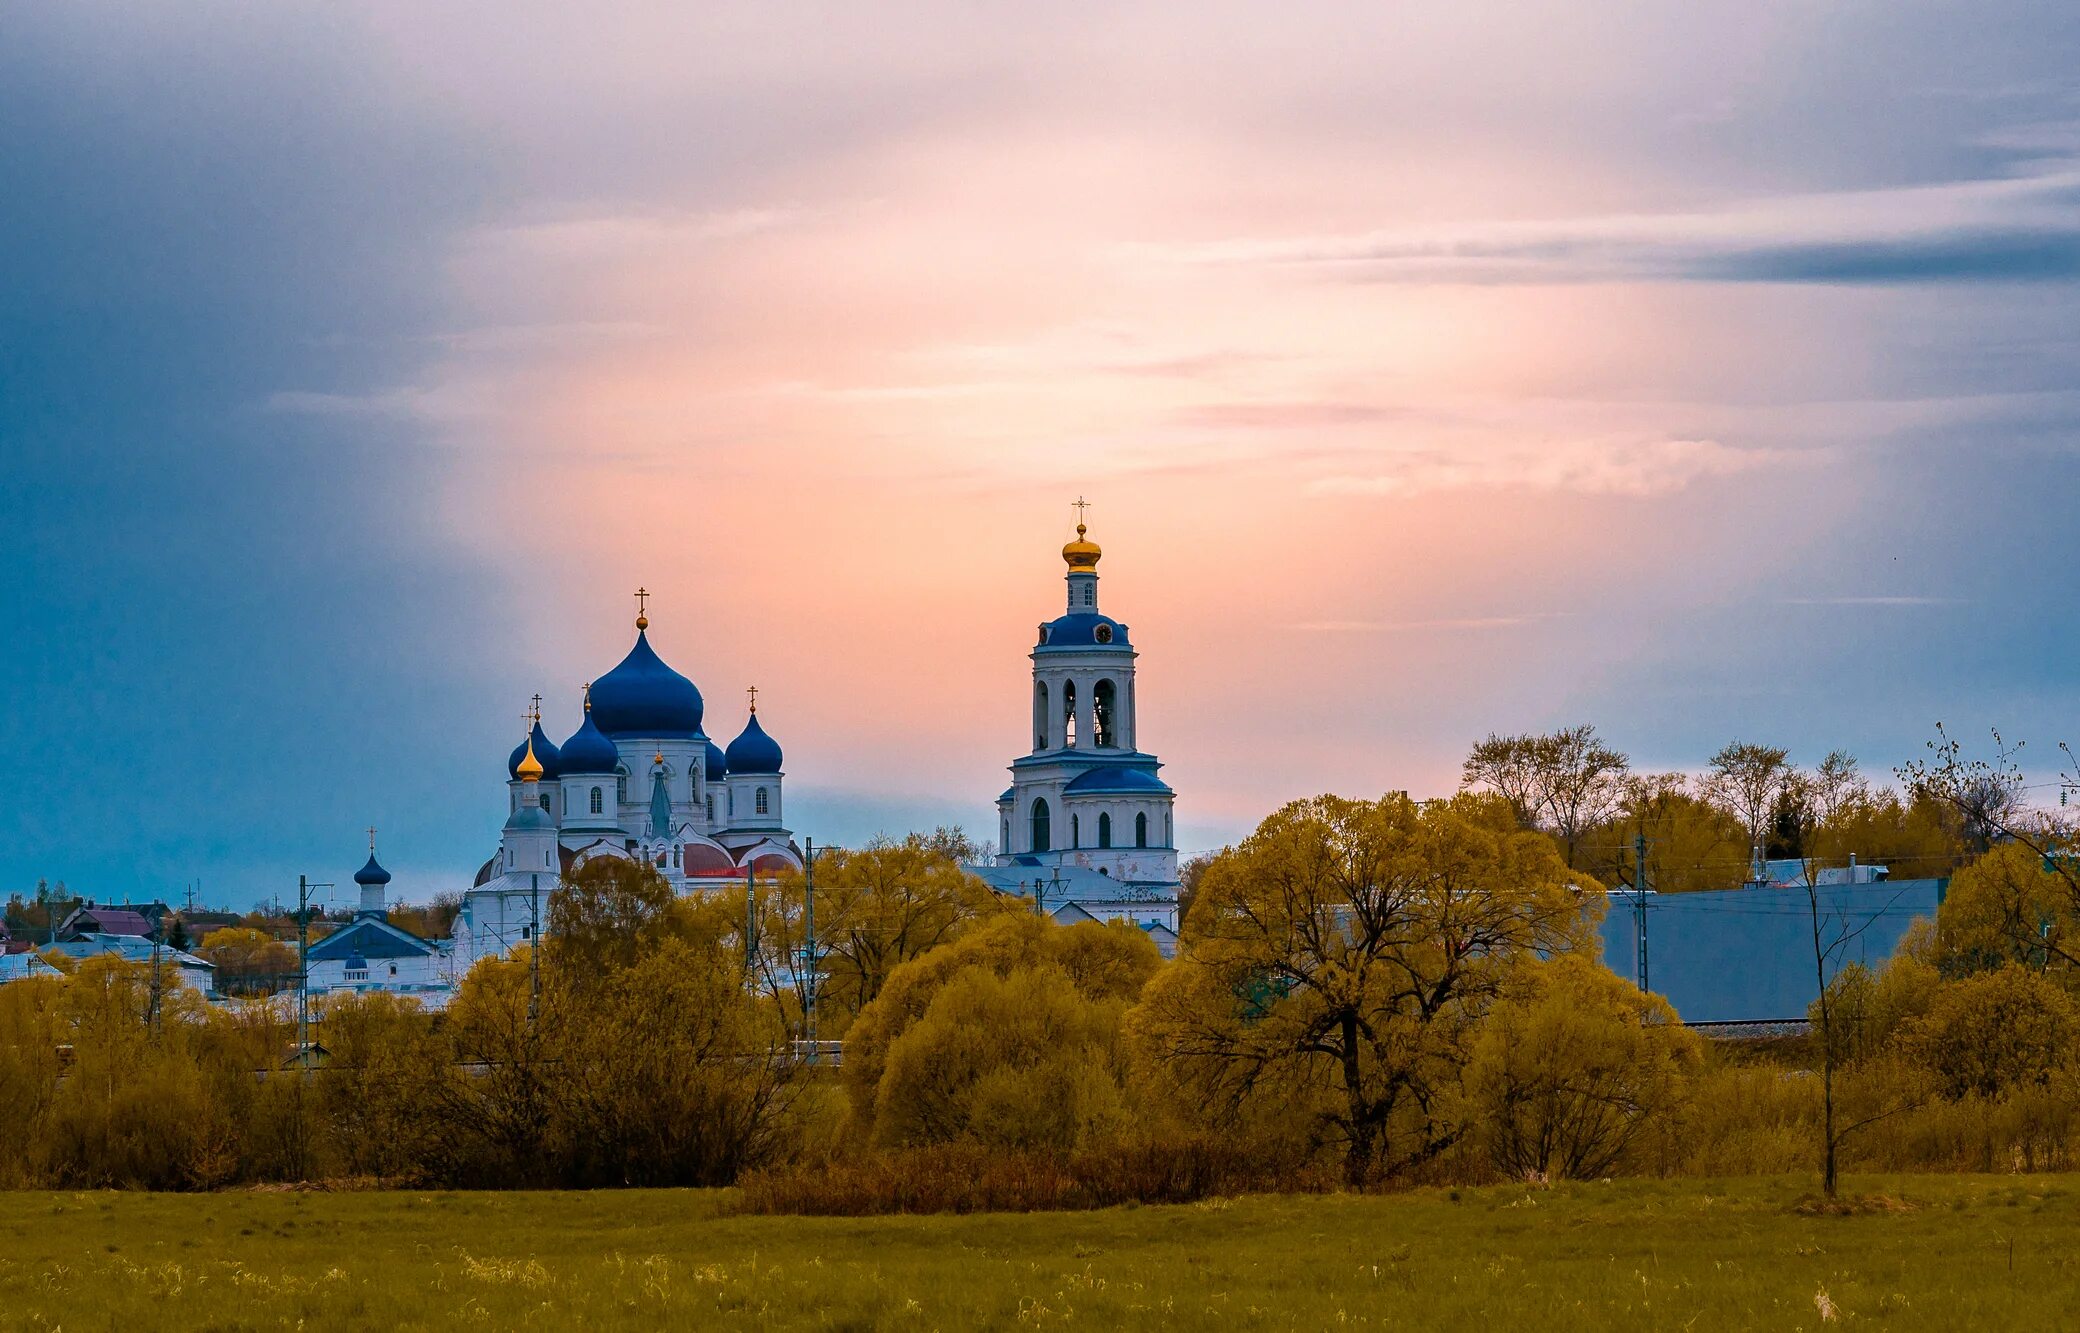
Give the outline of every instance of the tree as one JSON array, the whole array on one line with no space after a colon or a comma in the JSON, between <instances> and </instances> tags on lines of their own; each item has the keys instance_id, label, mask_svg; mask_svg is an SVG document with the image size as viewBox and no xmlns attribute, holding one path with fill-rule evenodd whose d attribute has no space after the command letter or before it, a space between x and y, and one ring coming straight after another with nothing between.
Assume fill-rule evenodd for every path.
<instances>
[{"instance_id":1,"label":"tree","mask_svg":"<svg viewBox=\"0 0 2080 1333\"><path fill-rule=\"evenodd\" d=\"M968 968L953 976L922 1015L893 1041L874 1101L874 1140L890 1147L965 1141L1000 1148L1070 1150L1115 1137L1128 1123L1126 1062L1121 1037L1122 999L1095 1000L1082 993L1064 971L1054 966L1023 966L1002 977L985 968Z\"/></svg>"},{"instance_id":2,"label":"tree","mask_svg":"<svg viewBox=\"0 0 2080 1333\"><path fill-rule=\"evenodd\" d=\"M583 1186L718 1186L733 1183L741 1171L774 1161L785 1144L786 1111L794 1095L798 1067L777 1007L746 990L741 957L722 944L671 937L579 992L560 991L551 998L551 1039L558 1058L553 1071L549 1144L568 1184Z\"/></svg>"},{"instance_id":3,"label":"tree","mask_svg":"<svg viewBox=\"0 0 2080 1333\"><path fill-rule=\"evenodd\" d=\"M274 989L291 983L299 967L295 949L260 930L248 927L223 927L210 932L197 948L197 955L214 964L219 988L247 993L257 988Z\"/></svg>"},{"instance_id":4,"label":"tree","mask_svg":"<svg viewBox=\"0 0 2080 1333\"><path fill-rule=\"evenodd\" d=\"M897 967L957 937L973 923L1014 908L997 897L981 879L966 870L955 855L962 840L956 830L942 830L933 835L911 834L902 840L876 839L858 850L830 849L818 855L815 871L815 930L821 977L816 986L820 1031L837 1036L877 996ZM759 969L767 993L798 1004L798 965L806 945L805 882L800 873L788 873L769 888L761 886Z\"/></svg>"},{"instance_id":5,"label":"tree","mask_svg":"<svg viewBox=\"0 0 2080 1333\"><path fill-rule=\"evenodd\" d=\"M1484 787L1504 796L1515 812L1521 829L1536 828L1542 804L1539 791L1538 738L1531 735L1504 736L1493 732L1475 745L1462 765L1462 790Z\"/></svg>"},{"instance_id":6,"label":"tree","mask_svg":"<svg viewBox=\"0 0 2080 1333\"><path fill-rule=\"evenodd\" d=\"M1474 1049L1468 1079L1494 1164L1512 1177L1599 1177L1615 1168L1644 1128L1680 1105L1688 1080L1702 1064L1704 1041L1682 1025L1665 999L1642 992L1587 956L1567 955L1526 965L1522 985L1492 1007Z\"/></svg>"},{"instance_id":7,"label":"tree","mask_svg":"<svg viewBox=\"0 0 2080 1333\"><path fill-rule=\"evenodd\" d=\"M1937 964L1946 975L1959 976L2012 964L2057 973L2068 986L2080 975L2073 970L2080 964L2080 921L2063 879L2045 866L2045 859L2020 843L2006 843L1984 854L1956 874L1938 910Z\"/></svg>"},{"instance_id":8,"label":"tree","mask_svg":"<svg viewBox=\"0 0 2080 1333\"><path fill-rule=\"evenodd\" d=\"M1540 735L1490 736L1475 746L1462 766L1462 789L1489 788L1509 802L1522 829L1548 827L1560 841L1570 865L1575 863L1581 838L1588 829L1609 817L1623 797L1628 758L1601 741L1592 725L1585 724Z\"/></svg>"},{"instance_id":9,"label":"tree","mask_svg":"<svg viewBox=\"0 0 2080 1333\"><path fill-rule=\"evenodd\" d=\"M1497 997L1511 969L1530 954L1586 947L1603 903L1599 886L1567 869L1550 839L1534 833L1501 833L1467 813L1466 797L1423 805L1394 794L1375 802L1320 797L1287 805L1208 869L1178 961L1151 981L1134 1020L1151 1058L1213 1114L1234 1117L1259 1096L1293 1096L1315 1109L1322 1133L1343 1147L1346 1177L1355 1182L1420 1166L1460 1141L1467 1125L1450 1107L1480 1016Z\"/></svg>"},{"instance_id":10,"label":"tree","mask_svg":"<svg viewBox=\"0 0 2080 1333\"><path fill-rule=\"evenodd\" d=\"M650 863L612 857L598 857L584 863L560 880L549 896L545 959L577 984L632 963L669 934L673 896L670 886Z\"/></svg>"},{"instance_id":11,"label":"tree","mask_svg":"<svg viewBox=\"0 0 2080 1333\"><path fill-rule=\"evenodd\" d=\"M1994 1098L2014 1088L2046 1086L2058 1070L2071 1066L2080 1036L2080 1011L2065 990L2025 968L2011 965L1956 980L1942 987L1927 1013L1908 1027L1905 1042L1910 1056L1936 1076L1941 1092L1953 1098L1975 1095Z\"/></svg>"},{"instance_id":12,"label":"tree","mask_svg":"<svg viewBox=\"0 0 2080 1333\"><path fill-rule=\"evenodd\" d=\"M1766 828L1793 773L1786 749L1734 741L1712 756L1703 789L1708 798L1739 819L1746 830L1751 853L1766 843Z\"/></svg>"},{"instance_id":13,"label":"tree","mask_svg":"<svg viewBox=\"0 0 2080 1333\"><path fill-rule=\"evenodd\" d=\"M1212 864L1217 854L1210 852L1200 852L1186 859L1179 867L1180 884L1177 903L1178 919L1181 923L1188 915L1207 868Z\"/></svg>"},{"instance_id":14,"label":"tree","mask_svg":"<svg viewBox=\"0 0 2080 1333\"><path fill-rule=\"evenodd\" d=\"M914 1119L901 1129L882 1129L879 1108L889 1096L916 1107L911 1093L897 1094L884 1088L895 1047L935 1009L941 996L961 978L976 973L1003 980L1021 972L1058 974L1084 1005L1111 1006L1114 1017L1136 998L1160 964L1159 952L1143 931L1126 924L1079 923L1065 928L1033 913L1007 913L986 920L959 939L903 964L849 1030L842 1073L856 1125L870 1135L890 1140L921 1132ZM1035 1061L1034 1047L1009 1040L992 1046L992 1033L978 1032L976 1045L960 1056L978 1077ZM1008 991L971 991L961 1003L968 1010L991 1009ZM1089 1031L1081 1018L1062 1030ZM1052 983L1031 982L1028 986L1052 993ZM917 1048L939 1050L937 1037ZM1052 1012L1060 1019L1067 1012L1058 1004Z\"/></svg>"},{"instance_id":15,"label":"tree","mask_svg":"<svg viewBox=\"0 0 2080 1333\"><path fill-rule=\"evenodd\" d=\"M1585 830L1609 817L1623 797L1629 760L1597 738L1594 727L1586 724L1536 738L1532 752L1540 802L1563 848L1569 865L1576 865L1579 842Z\"/></svg>"},{"instance_id":16,"label":"tree","mask_svg":"<svg viewBox=\"0 0 2080 1333\"><path fill-rule=\"evenodd\" d=\"M1634 860L1641 840L1646 847L1646 884L1659 894L1732 887L1741 881L1750 862L1743 829L1735 818L1691 792L1686 775L1677 773L1635 775L1627 780L1616 816L1603 827L1605 849L1583 867L1607 881L1636 882Z\"/></svg>"}]
</instances>

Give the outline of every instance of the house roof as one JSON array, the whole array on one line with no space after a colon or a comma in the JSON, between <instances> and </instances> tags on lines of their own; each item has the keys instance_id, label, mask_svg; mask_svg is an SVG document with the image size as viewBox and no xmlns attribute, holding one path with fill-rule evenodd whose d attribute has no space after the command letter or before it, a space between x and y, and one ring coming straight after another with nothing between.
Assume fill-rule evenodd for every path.
<instances>
[{"instance_id":1,"label":"house roof","mask_svg":"<svg viewBox=\"0 0 2080 1333\"><path fill-rule=\"evenodd\" d=\"M168 946L154 944L141 936L106 933L89 933L47 947L74 959L112 954L134 962L149 962L156 952L161 961L185 969L198 969L214 972L214 964L193 954Z\"/></svg>"},{"instance_id":2,"label":"house roof","mask_svg":"<svg viewBox=\"0 0 2080 1333\"><path fill-rule=\"evenodd\" d=\"M103 934L133 936L144 936L151 933L152 925L142 913L124 908L102 907L83 907L74 912L64 927L85 934ZM84 923L91 923L93 928L89 930Z\"/></svg>"},{"instance_id":3,"label":"house roof","mask_svg":"<svg viewBox=\"0 0 2080 1333\"><path fill-rule=\"evenodd\" d=\"M363 959L427 956L437 952L434 945L381 919L372 916L361 918L329 935L308 950L311 961L343 960L358 954Z\"/></svg>"}]
</instances>

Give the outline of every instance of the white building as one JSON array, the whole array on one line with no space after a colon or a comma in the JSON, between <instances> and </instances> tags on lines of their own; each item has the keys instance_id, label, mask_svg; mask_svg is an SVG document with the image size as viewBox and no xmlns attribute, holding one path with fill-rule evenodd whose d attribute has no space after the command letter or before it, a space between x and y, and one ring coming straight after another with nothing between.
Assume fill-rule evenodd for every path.
<instances>
[{"instance_id":1,"label":"white building","mask_svg":"<svg viewBox=\"0 0 2080 1333\"><path fill-rule=\"evenodd\" d=\"M1065 545L1067 604L1064 614L1040 625L1032 652L1032 749L1011 764L1013 782L998 800L1001 849L995 865L980 872L995 888L1040 898L1050 911L1058 898L1099 919L1127 919L1173 932L1177 926L1178 861L1174 838L1172 789L1158 776L1159 760L1139 747L1135 653L1127 626L1099 610L1097 566L1103 552L1079 522L1075 540Z\"/></svg>"},{"instance_id":2,"label":"white building","mask_svg":"<svg viewBox=\"0 0 2080 1333\"><path fill-rule=\"evenodd\" d=\"M308 988L313 995L378 990L415 996L429 1007L443 1007L453 984L445 951L438 945L403 930L387 920L386 894L392 876L377 862L372 839L369 859L354 877L361 897L354 919L309 948L307 956Z\"/></svg>"},{"instance_id":3,"label":"white building","mask_svg":"<svg viewBox=\"0 0 2080 1333\"><path fill-rule=\"evenodd\" d=\"M638 613L636 642L622 662L587 688L581 725L560 747L549 742L537 712L531 732L508 758L508 815L498 853L480 869L455 925L451 965L458 976L481 957L501 955L534 937L547 913L549 895L563 874L600 856L649 862L681 893L801 867L801 858L784 823L783 753L757 717L755 689L745 725L725 751L703 732L704 700L693 682L664 663L647 641L648 615Z\"/></svg>"}]
</instances>

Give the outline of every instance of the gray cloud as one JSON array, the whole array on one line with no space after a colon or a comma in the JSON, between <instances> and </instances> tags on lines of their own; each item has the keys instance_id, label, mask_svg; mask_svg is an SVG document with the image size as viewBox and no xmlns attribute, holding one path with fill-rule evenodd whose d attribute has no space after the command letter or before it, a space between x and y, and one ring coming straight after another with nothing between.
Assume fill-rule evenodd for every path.
<instances>
[{"instance_id":1,"label":"gray cloud","mask_svg":"<svg viewBox=\"0 0 2080 1333\"><path fill-rule=\"evenodd\" d=\"M2080 167L2066 161L2031 175L1895 189L1780 197L1715 212L1634 214L1370 232L1352 235L1238 240L1154 252L1187 263L1317 266L1358 281L1529 283L1648 280L1849 284L2067 281L2080 276Z\"/></svg>"}]
</instances>

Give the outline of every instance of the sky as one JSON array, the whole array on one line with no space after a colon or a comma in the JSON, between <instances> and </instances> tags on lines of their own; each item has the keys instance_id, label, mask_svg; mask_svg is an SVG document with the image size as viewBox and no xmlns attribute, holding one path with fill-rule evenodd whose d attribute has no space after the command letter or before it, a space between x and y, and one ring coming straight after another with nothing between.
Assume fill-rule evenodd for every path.
<instances>
[{"instance_id":1,"label":"sky","mask_svg":"<svg viewBox=\"0 0 2080 1333\"><path fill-rule=\"evenodd\" d=\"M1886 3L938 4L0 4L0 738L18 776L0 811L0 894L51 880L97 898L181 895L243 907L310 877L346 883L373 824L404 899L460 887L497 843L506 757L534 692L559 739L579 722L579 688L627 651L637 586L651 589L652 642L705 691L711 735L734 736L748 685L787 756L790 822L822 843L959 821L984 836L1026 728L1033 625L1056 613L1076 497L1104 549L1102 600L1140 647L1140 739L1165 760L1185 849L1221 846L1294 796L1448 791L1481 735L1592 722L1641 769L1696 769L1729 739L1783 744L1805 763L1845 747L1877 775L1921 754L1938 721L1971 741L1999 726L2048 775L2075 727L2080 381L2080 10L2058 3Z\"/></svg>"}]
</instances>

